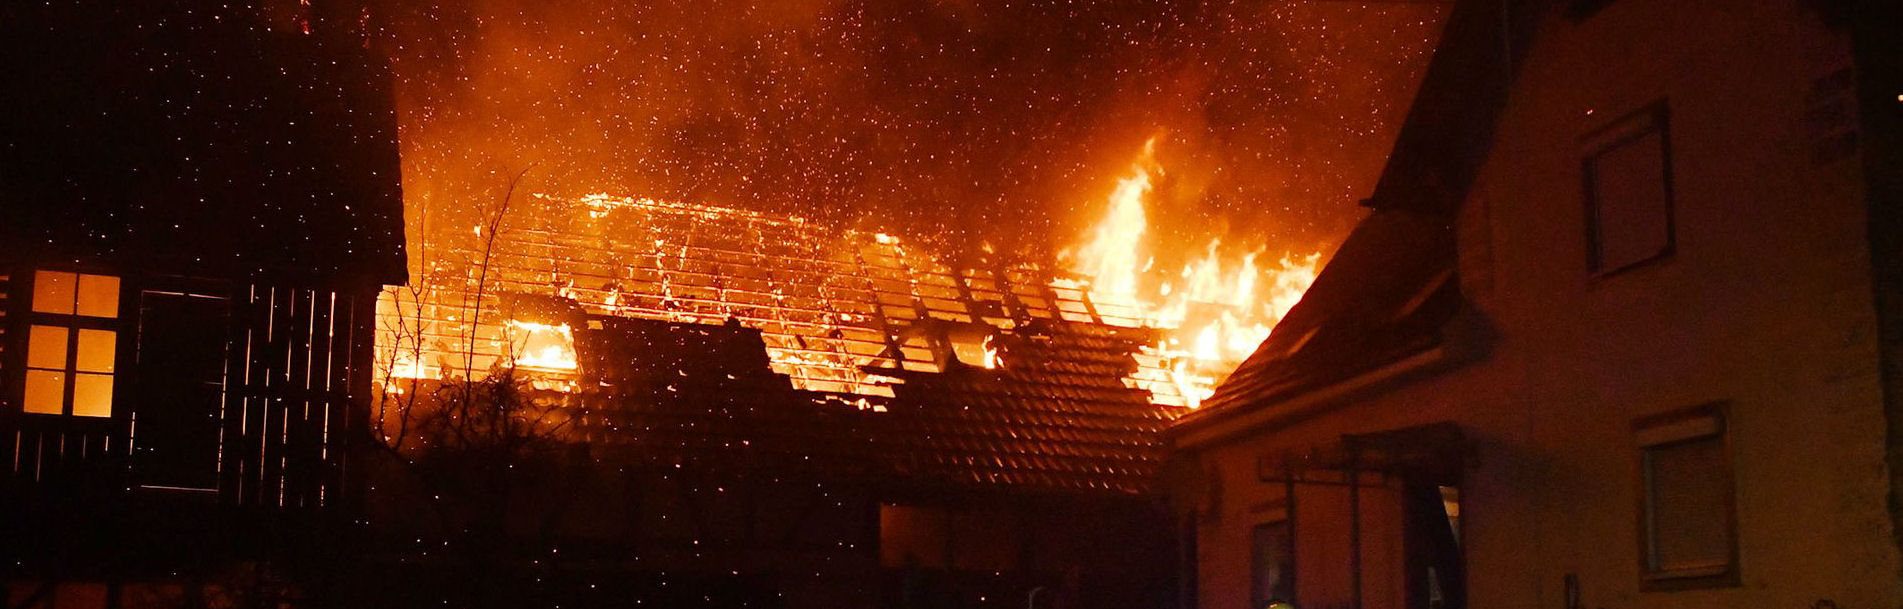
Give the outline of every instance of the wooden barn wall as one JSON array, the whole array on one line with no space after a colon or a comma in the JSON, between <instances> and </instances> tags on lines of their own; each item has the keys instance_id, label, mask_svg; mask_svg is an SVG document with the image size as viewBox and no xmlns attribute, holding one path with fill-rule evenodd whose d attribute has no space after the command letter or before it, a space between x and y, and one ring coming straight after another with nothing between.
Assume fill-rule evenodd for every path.
<instances>
[{"instance_id":1,"label":"wooden barn wall","mask_svg":"<svg viewBox=\"0 0 1903 609\"><path fill-rule=\"evenodd\" d=\"M346 441L368 416L360 398L369 394L376 291L341 291L270 285L240 285L213 290L230 305L225 337L225 377L222 388L216 489L220 503L241 507L311 509L334 505L341 497ZM76 485L106 490L135 490L137 467L126 456L140 440L136 416L142 397L133 385L134 373L121 361L113 417L99 419L65 416L25 415L19 411L17 377L20 355L5 335L23 323L4 303L23 301L18 286L0 288L0 320L0 457L4 457L6 486L23 491ZM126 302L136 307L138 291L157 287L128 278ZM138 328L130 323L119 342L122 351L136 348Z\"/></svg>"},{"instance_id":2,"label":"wooden barn wall","mask_svg":"<svg viewBox=\"0 0 1903 609\"><path fill-rule=\"evenodd\" d=\"M254 286L235 297L228 376L232 380L225 397L223 463L220 469L219 491L228 503L259 507L314 508L329 505L341 488L345 439L352 433L352 395L367 395L374 293L357 295L299 288Z\"/></svg>"}]
</instances>

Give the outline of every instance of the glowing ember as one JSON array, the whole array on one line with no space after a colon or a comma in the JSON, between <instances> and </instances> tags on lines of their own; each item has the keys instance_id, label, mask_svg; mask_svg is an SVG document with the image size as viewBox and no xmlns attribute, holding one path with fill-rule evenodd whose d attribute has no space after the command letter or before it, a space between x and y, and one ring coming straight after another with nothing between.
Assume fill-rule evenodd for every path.
<instances>
[{"instance_id":1,"label":"glowing ember","mask_svg":"<svg viewBox=\"0 0 1903 609\"><path fill-rule=\"evenodd\" d=\"M1225 260L1218 239L1209 240L1204 254L1172 277L1159 270L1143 239L1149 228L1144 202L1162 168L1155 161L1156 138L1151 138L1110 196L1106 215L1093 229L1090 240L1065 254L1072 271L1090 277L1090 281L1058 280L1052 287L1085 290L1107 324L1164 329L1164 336L1149 353L1160 365L1147 368L1131 379L1132 385L1158 392L1157 383L1170 383L1192 408L1213 391L1214 384L1231 371L1259 345L1315 279L1320 254L1283 258L1275 268L1265 268L1256 263L1261 249L1242 255L1239 260ZM1168 371L1165 375L1151 374L1150 370Z\"/></svg>"},{"instance_id":2,"label":"glowing ember","mask_svg":"<svg viewBox=\"0 0 1903 609\"><path fill-rule=\"evenodd\" d=\"M395 349L394 361L391 366L388 376L395 379L418 379L433 378L434 375L430 367L421 363L413 351L402 349Z\"/></svg>"}]
</instances>

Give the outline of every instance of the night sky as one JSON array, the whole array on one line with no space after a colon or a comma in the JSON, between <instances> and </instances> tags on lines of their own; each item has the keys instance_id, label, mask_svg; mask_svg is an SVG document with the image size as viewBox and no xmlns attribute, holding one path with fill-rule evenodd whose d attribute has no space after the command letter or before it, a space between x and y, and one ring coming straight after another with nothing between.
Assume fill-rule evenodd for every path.
<instances>
[{"instance_id":1,"label":"night sky","mask_svg":"<svg viewBox=\"0 0 1903 609\"><path fill-rule=\"evenodd\" d=\"M523 189L564 196L597 192L742 206L949 242L989 241L1010 249L1069 246L1101 214L1104 198L1148 137L1159 136L1158 158L1165 172L1151 210L1157 238L1200 244L1211 238L1294 253L1330 250L1357 218L1431 51L1446 4L1430 2L1244 1L1029 2L1008 0L735 2L725 0L624 3L493 0L438 3L392 0L376 14L399 79L406 197L434 209L492 198L509 176L530 166Z\"/></svg>"}]
</instances>

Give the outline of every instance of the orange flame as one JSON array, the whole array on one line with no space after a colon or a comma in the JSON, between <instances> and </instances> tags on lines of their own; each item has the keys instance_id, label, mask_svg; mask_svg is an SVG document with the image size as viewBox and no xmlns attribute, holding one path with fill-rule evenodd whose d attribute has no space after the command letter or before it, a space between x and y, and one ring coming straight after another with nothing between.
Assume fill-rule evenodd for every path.
<instances>
[{"instance_id":1,"label":"orange flame","mask_svg":"<svg viewBox=\"0 0 1903 609\"><path fill-rule=\"evenodd\" d=\"M1151 138L1110 196L1106 216L1091 230L1091 239L1065 255L1072 271L1090 278L1087 284L1076 281L1059 281L1058 287L1085 289L1105 322L1133 327L1149 327L1163 330L1163 337L1146 354L1159 359L1166 377L1139 375L1131 379L1132 385L1158 392L1157 383L1169 383L1191 408L1213 393L1214 385L1256 349L1315 279L1320 254L1284 257L1273 269L1258 264L1261 247L1237 259L1224 259L1219 239L1210 239L1203 255L1170 277L1158 273L1143 241L1149 227L1144 203L1162 169L1155 160L1156 138ZM1147 278L1160 284L1152 293L1141 289Z\"/></svg>"},{"instance_id":2,"label":"orange flame","mask_svg":"<svg viewBox=\"0 0 1903 609\"><path fill-rule=\"evenodd\" d=\"M1140 275L1150 264L1142 256L1142 239L1147 230L1147 218L1142 199L1152 188L1151 174L1156 140L1152 138L1145 143L1142 153L1132 166L1130 176L1120 179L1110 198L1108 214L1094 229L1094 238L1077 252L1076 260L1083 264L1075 270L1094 278L1091 287L1092 296L1100 300L1123 304L1137 295Z\"/></svg>"},{"instance_id":3,"label":"orange flame","mask_svg":"<svg viewBox=\"0 0 1903 609\"><path fill-rule=\"evenodd\" d=\"M568 324L555 325L515 320L510 320L508 324L514 335L513 344L516 365L526 368L559 371L574 371L578 366L572 330Z\"/></svg>"}]
</instances>

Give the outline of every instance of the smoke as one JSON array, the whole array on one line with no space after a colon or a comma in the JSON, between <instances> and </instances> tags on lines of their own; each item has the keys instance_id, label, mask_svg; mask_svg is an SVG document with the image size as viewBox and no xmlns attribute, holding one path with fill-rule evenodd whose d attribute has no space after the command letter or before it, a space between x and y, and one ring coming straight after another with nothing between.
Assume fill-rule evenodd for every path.
<instances>
[{"instance_id":1,"label":"smoke","mask_svg":"<svg viewBox=\"0 0 1903 609\"><path fill-rule=\"evenodd\" d=\"M1158 138L1157 230L1152 238L1201 243L1213 236L1300 252L1314 251L1339 239L1359 216L1355 202L1369 191L1431 49L1444 7L1434 3L1358 3L1327 0L1060 2L1012 0L879 1L875 0L571 2L553 0L383 1L369 9L399 79L405 189L412 207L453 218L531 165L523 188L556 195L617 194L739 206L942 241L1049 250L1072 243L1102 212L1106 197L1146 139Z\"/></svg>"}]
</instances>

